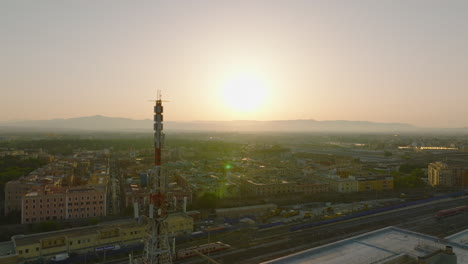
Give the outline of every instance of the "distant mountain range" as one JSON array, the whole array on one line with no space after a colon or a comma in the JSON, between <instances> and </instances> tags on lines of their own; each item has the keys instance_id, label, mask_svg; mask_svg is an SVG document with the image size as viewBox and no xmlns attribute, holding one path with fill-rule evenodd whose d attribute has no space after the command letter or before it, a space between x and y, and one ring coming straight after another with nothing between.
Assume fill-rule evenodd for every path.
<instances>
[{"instance_id":1,"label":"distant mountain range","mask_svg":"<svg viewBox=\"0 0 468 264\"><path fill-rule=\"evenodd\" d=\"M172 121L168 121L164 122L164 129L168 131L239 131L292 132L369 132L390 133L413 132L438 132L461 133L468 132L468 128L449 128L445 129L425 128L417 127L409 124L399 123L382 123L363 121L352 121L338 120L328 121L306 120L285 120L261 121L235 120L237 121L186 121L182 122ZM83 131L128 132L151 132L153 121L148 119L142 120L137 120L125 118L107 117L98 115L94 116L64 119L17 121L4 122L0 123L0 131L23 131L27 130L34 131L62 132Z\"/></svg>"}]
</instances>

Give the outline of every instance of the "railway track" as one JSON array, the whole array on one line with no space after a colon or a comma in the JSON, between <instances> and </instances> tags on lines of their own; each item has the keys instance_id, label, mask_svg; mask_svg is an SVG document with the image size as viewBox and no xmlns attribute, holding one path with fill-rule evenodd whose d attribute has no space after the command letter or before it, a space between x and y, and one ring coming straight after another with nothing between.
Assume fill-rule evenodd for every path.
<instances>
[{"instance_id":1,"label":"railway track","mask_svg":"<svg viewBox=\"0 0 468 264\"><path fill-rule=\"evenodd\" d=\"M254 243L254 246L246 246L243 248L235 248L231 250L210 256L220 263L257 263L289 254L310 248L326 244L389 226L395 226L421 232L425 230L430 230L436 223L432 216L438 211L468 203L468 198L462 198L445 201L419 206L415 208L404 208L393 211L375 215L366 216L302 230L291 232L286 228L274 230L272 235L268 233L262 234L256 233L251 235L252 239L243 243ZM189 262L176 262L187 264L203 263L203 261L194 259ZM467 226L460 227L464 229L468 227L468 221L465 221ZM421 226L422 230L414 230L415 228ZM440 235L447 233L439 231ZM276 243L271 243L271 241L281 241Z\"/></svg>"}]
</instances>

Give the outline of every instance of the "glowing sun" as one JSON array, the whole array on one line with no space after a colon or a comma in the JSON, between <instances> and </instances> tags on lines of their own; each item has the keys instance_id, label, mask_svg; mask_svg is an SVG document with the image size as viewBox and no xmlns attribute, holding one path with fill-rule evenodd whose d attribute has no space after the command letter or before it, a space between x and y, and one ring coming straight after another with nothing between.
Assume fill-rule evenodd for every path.
<instances>
[{"instance_id":1,"label":"glowing sun","mask_svg":"<svg viewBox=\"0 0 468 264\"><path fill-rule=\"evenodd\" d=\"M235 77L229 80L224 84L223 89L223 96L227 106L232 109L239 112L252 112L259 109L264 102L267 95L267 90L265 84L261 79L251 75L246 74L242 74Z\"/></svg>"}]
</instances>

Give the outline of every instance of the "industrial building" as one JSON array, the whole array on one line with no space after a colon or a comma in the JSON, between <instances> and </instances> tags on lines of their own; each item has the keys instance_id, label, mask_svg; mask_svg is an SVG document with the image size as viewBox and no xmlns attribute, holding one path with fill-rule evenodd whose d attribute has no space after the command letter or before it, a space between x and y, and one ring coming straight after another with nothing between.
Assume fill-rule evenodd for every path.
<instances>
[{"instance_id":1,"label":"industrial building","mask_svg":"<svg viewBox=\"0 0 468 264\"><path fill-rule=\"evenodd\" d=\"M401 263L428 264L440 263L449 264L459 264L468 263L468 246L466 243L468 240L468 230L456 234L443 239L394 227L388 227L353 237L333 243L310 249L274 260L264 262L264 264L293 264L304 263L339 264L345 263L350 264L372 263L389 264L403 264Z\"/></svg>"}]
</instances>

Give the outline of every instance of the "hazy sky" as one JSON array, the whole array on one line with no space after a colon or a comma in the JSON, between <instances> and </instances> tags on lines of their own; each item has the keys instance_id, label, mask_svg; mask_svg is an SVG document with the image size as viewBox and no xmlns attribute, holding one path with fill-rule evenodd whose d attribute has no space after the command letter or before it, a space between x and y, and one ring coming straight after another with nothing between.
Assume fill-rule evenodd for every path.
<instances>
[{"instance_id":1,"label":"hazy sky","mask_svg":"<svg viewBox=\"0 0 468 264\"><path fill-rule=\"evenodd\" d=\"M359 120L386 122L401 122L433 127L468 126L468 0L337 1L292 0L180 1L122 1L112 0L88 1L2 0L0 4L0 120L66 118L98 114L139 119L152 118L152 103L145 101L155 97L156 89L161 89L165 100L171 100L165 107L165 120L226 120L239 119L276 120L280 119ZM246 111L234 110L235 102L251 97L256 99Z\"/></svg>"}]
</instances>

